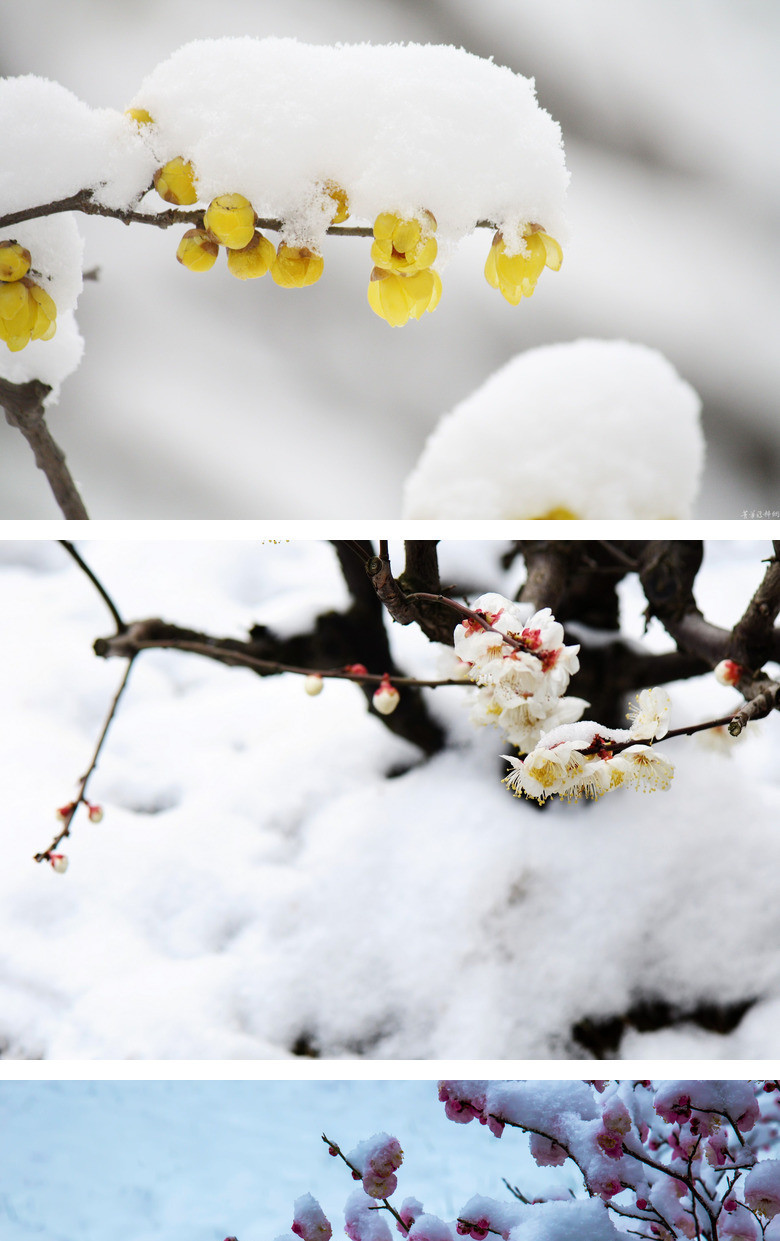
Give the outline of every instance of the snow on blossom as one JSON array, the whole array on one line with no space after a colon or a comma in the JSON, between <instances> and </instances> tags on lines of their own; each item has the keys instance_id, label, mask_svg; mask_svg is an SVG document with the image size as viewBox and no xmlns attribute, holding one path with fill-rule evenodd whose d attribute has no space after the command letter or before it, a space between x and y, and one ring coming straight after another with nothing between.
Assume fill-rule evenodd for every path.
<instances>
[{"instance_id":1,"label":"snow on blossom","mask_svg":"<svg viewBox=\"0 0 780 1241\"><path fill-rule=\"evenodd\" d=\"M329 181L345 190L352 217L372 220L383 211L412 215L424 209L435 215L438 234L453 242L473 230L478 219L488 218L512 237L523 224L536 223L557 238L566 234L563 201L567 180L559 126L537 105L532 81L490 61L450 46L408 44L313 46L288 38L241 38L202 39L182 46L144 78L130 106L148 111L154 123L142 128L159 165L181 155L195 166L197 193L205 202L224 193L242 193L260 214L283 218L286 236L298 245L320 242L334 205L321 192Z\"/></svg>"},{"instance_id":2,"label":"snow on blossom","mask_svg":"<svg viewBox=\"0 0 780 1241\"><path fill-rule=\"evenodd\" d=\"M332 1234L332 1228L318 1201L310 1193L297 1198L294 1203L294 1218L291 1231L304 1241L330 1241Z\"/></svg>"},{"instance_id":3,"label":"snow on blossom","mask_svg":"<svg viewBox=\"0 0 780 1241\"><path fill-rule=\"evenodd\" d=\"M423 1214L417 1217L408 1235L410 1241L455 1241L455 1231L449 1224L435 1216L428 1214Z\"/></svg>"},{"instance_id":4,"label":"snow on blossom","mask_svg":"<svg viewBox=\"0 0 780 1241\"><path fill-rule=\"evenodd\" d=\"M749 1208L770 1220L780 1213L780 1159L767 1159L760 1162L748 1172L744 1182L744 1199Z\"/></svg>"},{"instance_id":5,"label":"snow on blossom","mask_svg":"<svg viewBox=\"0 0 780 1241\"><path fill-rule=\"evenodd\" d=\"M510 1241L584 1241L617 1241L625 1235L616 1229L603 1202L596 1200L572 1200L568 1201L547 1201L525 1208L521 1220L512 1232Z\"/></svg>"},{"instance_id":6,"label":"snow on blossom","mask_svg":"<svg viewBox=\"0 0 780 1241\"><path fill-rule=\"evenodd\" d=\"M732 1241L759 1241L762 1235L762 1229L758 1220L743 1203L736 1203L736 1209L730 1212L722 1212L718 1220L718 1228L719 1236L727 1237Z\"/></svg>"},{"instance_id":7,"label":"snow on blossom","mask_svg":"<svg viewBox=\"0 0 780 1241\"><path fill-rule=\"evenodd\" d=\"M692 1080L668 1082L657 1091L654 1103L655 1109L660 1117L669 1123L675 1122L684 1123L689 1120L693 1111L712 1112L729 1118L741 1132L749 1132L759 1119L759 1107L749 1082L739 1081Z\"/></svg>"},{"instance_id":8,"label":"snow on blossom","mask_svg":"<svg viewBox=\"0 0 780 1241\"><path fill-rule=\"evenodd\" d=\"M577 518L683 518L691 515L704 463L699 396L657 350L619 340L584 340L546 346L521 353L494 374L479 389L438 422L405 485L403 514L406 518L513 519L567 516ZM488 435L492 443L498 426L507 450L475 454L473 445Z\"/></svg>"},{"instance_id":9,"label":"snow on blossom","mask_svg":"<svg viewBox=\"0 0 780 1241\"><path fill-rule=\"evenodd\" d=\"M0 377L14 383L23 383L36 379L52 387L52 392L44 399L47 406L56 403L62 381L78 367L83 353L83 340L77 328L74 311L83 285L82 275L84 244L73 217L67 214L59 214L48 217L30 220L0 230L0 240L14 240L29 251L31 257L30 278L52 298L57 309L55 334L51 340L34 340L17 352L11 352L0 340ZM0 100L3 85L0 80Z\"/></svg>"},{"instance_id":10,"label":"snow on blossom","mask_svg":"<svg viewBox=\"0 0 780 1241\"><path fill-rule=\"evenodd\" d=\"M359 1143L347 1156L348 1160L361 1173L364 1192L373 1198L384 1198L390 1196L397 1187L397 1179L395 1173L403 1161L403 1152L397 1139L385 1133L380 1133Z\"/></svg>"},{"instance_id":11,"label":"snow on blossom","mask_svg":"<svg viewBox=\"0 0 780 1241\"><path fill-rule=\"evenodd\" d=\"M392 1241L392 1234L388 1223L382 1212L375 1209L375 1200L366 1194L362 1188L357 1188L347 1198L344 1209L345 1217L344 1230L351 1241Z\"/></svg>"}]
</instances>

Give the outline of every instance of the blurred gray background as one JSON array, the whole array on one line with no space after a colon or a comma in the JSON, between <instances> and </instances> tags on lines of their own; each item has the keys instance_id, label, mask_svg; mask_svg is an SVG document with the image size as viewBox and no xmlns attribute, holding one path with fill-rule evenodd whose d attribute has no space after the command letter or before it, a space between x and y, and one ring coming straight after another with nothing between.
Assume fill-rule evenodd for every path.
<instances>
[{"instance_id":1,"label":"blurred gray background","mask_svg":"<svg viewBox=\"0 0 780 1241\"><path fill-rule=\"evenodd\" d=\"M370 312L364 296L370 265L367 240L329 239L324 279L309 290L280 291L269 279L242 286L220 265L207 277L194 277L174 261L178 234L79 216L87 242L86 267L100 266L100 281L86 284L78 313L87 353L49 418L94 517L181 518L398 517L402 485L435 421L517 351L584 336L620 337L658 347L702 395L709 460L697 516L735 518L780 512L779 316L777 307L778 87L780 7L771 0L425 0L5 0L0 11L0 73L32 73L58 80L91 105L123 108L154 65L190 39L226 35L292 35L311 42L451 42L535 78L540 101L562 125L572 180L568 205L573 233L560 274L546 273L532 301L512 309L481 275L489 236L483 229L463 245L445 272L442 305L422 322L394 331ZM4 423L0 427L0 517L46 517L58 515L26 446ZM636 451L654 429L637 427Z\"/></svg>"}]
</instances>

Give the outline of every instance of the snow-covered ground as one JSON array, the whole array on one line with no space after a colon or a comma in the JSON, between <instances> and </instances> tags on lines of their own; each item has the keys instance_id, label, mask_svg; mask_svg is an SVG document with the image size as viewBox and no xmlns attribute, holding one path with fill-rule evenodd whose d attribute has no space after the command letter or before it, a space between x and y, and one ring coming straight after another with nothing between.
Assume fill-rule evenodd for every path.
<instances>
[{"instance_id":1,"label":"snow-covered ground","mask_svg":"<svg viewBox=\"0 0 780 1241\"><path fill-rule=\"evenodd\" d=\"M623 338L659 349L702 396L709 453L698 515L728 517L776 509L780 441L775 414L778 383L775 215L778 185L773 120L777 107L778 10L762 1L635 0L617 7L609 0L493 0L411 5L404 0L285 0L159 0L141 5L107 5L100 0L7 0L3 6L0 70L7 75L38 74L60 82L91 107L124 108L153 67L190 39L228 35L291 36L310 43L420 41L458 45L536 79L540 101L562 125L572 179L568 208L573 233L561 272L544 276L531 302L512 308L484 282L485 230L466 240L446 270L443 302L425 321L394 332L369 312L365 299L369 242L328 239L325 278L314 288L282 294L268 279L249 289L221 270L197 278L174 262L175 238L160 230L90 218L78 220L86 241L85 268L100 267L100 280L87 284L76 312L87 350L49 419L94 517L392 517L400 512L402 486L437 421L521 349L584 337ZM3 516L50 517L54 505L20 435L3 426L0 480ZM642 422L630 450L641 456L649 429Z\"/></svg>"},{"instance_id":2,"label":"snow-covered ground","mask_svg":"<svg viewBox=\"0 0 780 1241\"><path fill-rule=\"evenodd\" d=\"M504 789L501 734L469 724L466 688L428 691L432 710L448 729L450 745L428 762L366 711L362 695L348 683L330 683L313 699L292 675L265 679L176 652L147 652L138 659L89 792L106 810L102 824L76 819L64 876L30 860L52 840L55 809L72 797L122 673L122 663L95 659L91 642L113 630L105 607L85 577L56 543L0 543L0 649L4 654L2 870L0 874L0 1038L6 1057L281 1059L303 1049L331 1058L570 1057L580 1053L571 1036L573 1024L618 1016L639 1000L663 1000L685 1013L704 1003L753 1004L731 1034L714 1034L684 1023L642 1033L628 1027L619 1046L622 1056L767 1057L780 1054L780 913L775 893L780 851L776 716L759 724L727 755L690 738L666 743L677 770L670 792L645 795L620 790L594 805L554 804L542 814ZM242 636L255 620L289 633L305 630L317 611L346 601L335 558L325 543L87 542L82 550L129 619L159 616L221 635ZM732 625L761 577L769 543L710 543L696 596L711 620ZM500 544L443 544L442 580L513 593L522 570L499 571ZM726 713L734 694L706 678L672 686L672 727ZM392 628L397 660L412 673L438 675L437 653L414 628ZM624 592L624 630L642 636L642 599L630 580ZM661 650L669 641L654 622L645 641Z\"/></svg>"},{"instance_id":3,"label":"snow-covered ground","mask_svg":"<svg viewBox=\"0 0 780 1241\"><path fill-rule=\"evenodd\" d=\"M292 1240L293 1201L308 1191L318 1198L339 1236L344 1201L354 1187L346 1166L330 1157L319 1136L324 1132L347 1152L362 1139L386 1130L399 1138L406 1156L399 1178L398 1201L412 1194L430 1210L451 1219L473 1192L507 1198L501 1177L541 1190L552 1178L532 1163L524 1136L510 1133L500 1143L479 1125L452 1125L436 1097L436 1082L385 1081L235 1082L172 1081L0 1082L0 1124L2 1160L0 1175L0 1233L5 1241L105 1241L219 1241L231 1234L243 1241L267 1241L280 1234Z\"/></svg>"}]
</instances>

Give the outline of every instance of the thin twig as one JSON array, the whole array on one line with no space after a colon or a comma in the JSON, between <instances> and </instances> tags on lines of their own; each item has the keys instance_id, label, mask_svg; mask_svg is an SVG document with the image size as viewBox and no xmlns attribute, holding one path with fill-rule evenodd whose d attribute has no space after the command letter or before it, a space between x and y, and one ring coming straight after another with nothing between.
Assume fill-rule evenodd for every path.
<instances>
[{"instance_id":1,"label":"thin twig","mask_svg":"<svg viewBox=\"0 0 780 1241\"><path fill-rule=\"evenodd\" d=\"M58 540L93 584L108 608L115 622L118 634L127 631L127 626L123 620L113 600L94 572L86 563L76 549L73 543L67 540Z\"/></svg>"},{"instance_id":2,"label":"thin twig","mask_svg":"<svg viewBox=\"0 0 780 1241\"><path fill-rule=\"evenodd\" d=\"M121 698L127 686L133 662L132 656L128 661L122 680L112 702L88 768L78 782L76 799L70 804L70 808L63 818L63 826L46 850L40 852L34 855L34 861L39 862L47 860L60 842L70 834L70 827L80 804L86 804L86 792L89 781L97 766L98 760L112 722L114 718Z\"/></svg>"},{"instance_id":3,"label":"thin twig","mask_svg":"<svg viewBox=\"0 0 780 1241\"><path fill-rule=\"evenodd\" d=\"M87 519L88 514L73 478L66 464L65 455L51 435L45 421L44 401L52 388L38 379L19 384L0 378L0 405L4 407L7 423L21 432L33 452L36 464L45 474L53 495L66 519Z\"/></svg>"}]
</instances>

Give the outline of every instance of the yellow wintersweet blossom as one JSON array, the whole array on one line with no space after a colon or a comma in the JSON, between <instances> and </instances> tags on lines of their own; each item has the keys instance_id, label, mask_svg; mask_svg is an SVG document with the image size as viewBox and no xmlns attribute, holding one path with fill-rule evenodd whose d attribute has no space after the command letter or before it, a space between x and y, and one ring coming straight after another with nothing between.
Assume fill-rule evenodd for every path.
<instances>
[{"instance_id":1,"label":"yellow wintersweet blossom","mask_svg":"<svg viewBox=\"0 0 780 1241\"><path fill-rule=\"evenodd\" d=\"M500 291L509 303L516 306L523 297L530 297L533 293L538 279L546 265L553 270L560 270L563 257L561 247L556 241L534 225L523 233L524 251L513 255L507 255L505 239L500 231L495 234L485 267L485 276L489 284Z\"/></svg>"},{"instance_id":2,"label":"yellow wintersweet blossom","mask_svg":"<svg viewBox=\"0 0 780 1241\"><path fill-rule=\"evenodd\" d=\"M207 231L200 229L191 229L184 234L177 249L176 256L179 262L193 272L202 272L210 270L216 261L220 248Z\"/></svg>"},{"instance_id":3,"label":"yellow wintersweet blossom","mask_svg":"<svg viewBox=\"0 0 780 1241\"><path fill-rule=\"evenodd\" d=\"M32 281L23 278L14 282L0 284L0 337L12 352L18 352L35 339L49 340L54 336L56 329L56 305L48 293Z\"/></svg>"},{"instance_id":4,"label":"yellow wintersweet blossom","mask_svg":"<svg viewBox=\"0 0 780 1241\"><path fill-rule=\"evenodd\" d=\"M327 181L324 185L324 189L326 194L333 202L335 206L335 211L331 218L330 224L340 224L346 221L349 217L350 208L348 196L345 190L337 183L333 181Z\"/></svg>"},{"instance_id":5,"label":"yellow wintersweet blossom","mask_svg":"<svg viewBox=\"0 0 780 1241\"><path fill-rule=\"evenodd\" d=\"M179 156L169 161L154 173L153 179L155 188L160 196L167 202L177 205L190 205L196 203L198 196L194 186L195 172L193 165Z\"/></svg>"},{"instance_id":6,"label":"yellow wintersweet blossom","mask_svg":"<svg viewBox=\"0 0 780 1241\"><path fill-rule=\"evenodd\" d=\"M29 270L31 262L30 252L18 243L8 240L0 241L0 281L7 282L16 282L26 275Z\"/></svg>"},{"instance_id":7,"label":"yellow wintersweet blossom","mask_svg":"<svg viewBox=\"0 0 780 1241\"><path fill-rule=\"evenodd\" d=\"M138 125L153 124L154 120L148 111L142 108L131 108L125 110L125 115L136 122Z\"/></svg>"},{"instance_id":8,"label":"yellow wintersweet blossom","mask_svg":"<svg viewBox=\"0 0 780 1241\"><path fill-rule=\"evenodd\" d=\"M240 194L235 193L219 196L212 201L204 216L204 224L217 242L231 249L243 249L251 242L255 229L255 213L250 201Z\"/></svg>"},{"instance_id":9,"label":"yellow wintersweet blossom","mask_svg":"<svg viewBox=\"0 0 780 1241\"><path fill-rule=\"evenodd\" d=\"M284 288L297 288L309 286L319 280L325 267L323 257L306 247L293 247L281 242L271 267L271 275L276 284Z\"/></svg>"},{"instance_id":10,"label":"yellow wintersweet blossom","mask_svg":"<svg viewBox=\"0 0 780 1241\"><path fill-rule=\"evenodd\" d=\"M375 267L372 272L368 288L368 301L373 311L393 326L404 326L411 317L419 319L424 311L432 312L437 306L441 296L442 284L439 274L431 270L424 270L408 276Z\"/></svg>"},{"instance_id":11,"label":"yellow wintersweet blossom","mask_svg":"<svg viewBox=\"0 0 780 1241\"><path fill-rule=\"evenodd\" d=\"M374 241L371 251L371 258L377 267L404 275L411 275L429 268L437 257L437 243L435 239L436 219L429 211L423 211L419 217L405 218L393 213L383 213L377 216L373 227Z\"/></svg>"},{"instance_id":12,"label":"yellow wintersweet blossom","mask_svg":"<svg viewBox=\"0 0 780 1241\"><path fill-rule=\"evenodd\" d=\"M260 278L268 272L275 258L275 250L271 241L257 230L248 245L239 250L231 249L227 250L227 263L229 271L238 278L243 280Z\"/></svg>"}]
</instances>

